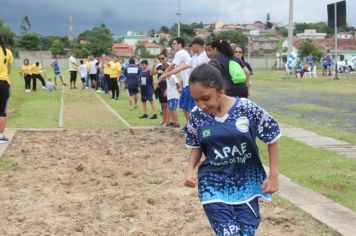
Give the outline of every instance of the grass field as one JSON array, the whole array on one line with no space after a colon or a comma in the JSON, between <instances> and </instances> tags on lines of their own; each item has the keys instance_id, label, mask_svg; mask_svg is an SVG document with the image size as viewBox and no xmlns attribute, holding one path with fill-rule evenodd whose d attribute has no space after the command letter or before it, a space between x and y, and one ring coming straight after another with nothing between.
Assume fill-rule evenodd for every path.
<instances>
[{"instance_id":1,"label":"grass field","mask_svg":"<svg viewBox=\"0 0 356 236\"><path fill-rule=\"evenodd\" d=\"M356 92L356 79L354 74L337 80L321 77L314 79L295 79L283 73L268 71L256 71L253 77L252 100L258 100L279 122L313 131L320 134L345 140L356 143L356 135L354 131L356 127L349 119L355 116ZM280 165L281 173L306 186L356 211L356 161L322 149L317 149L288 138L282 138L280 146ZM12 88L12 96L10 100L9 118L7 127L24 128L34 128L39 127L54 128L58 127L62 92L48 93L41 90L28 94L24 93L24 82L16 70L11 74ZM73 129L97 129L112 130L127 127L105 107L92 91L70 90L67 86L64 93L64 128ZM127 121L132 126L155 126L159 124L161 117L155 120L137 118L142 114L142 105L139 100L139 107L133 110L128 110L127 94L120 89L120 97L117 101L104 94L97 94ZM4 159L0 164L0 169L9 168L10 163ZM181 124L185 123L183 114L179 111L179 120ZM334 103L327 99L336 97L341 98ZM265 148L262 148L262 156L266 156ZM149 104L148 106L148 115L152 114ZM155 101L157 112L159 107L156 99ZM339 125L348 129L338 129ZM290 99L287 94L295 97ZM69 74L64 70L64 76ZM318 116L310 116L311 113ZM342 112L347 116L343 117ZM274 102L272 98L277 98Z\"/></svg>"}]
</instances>

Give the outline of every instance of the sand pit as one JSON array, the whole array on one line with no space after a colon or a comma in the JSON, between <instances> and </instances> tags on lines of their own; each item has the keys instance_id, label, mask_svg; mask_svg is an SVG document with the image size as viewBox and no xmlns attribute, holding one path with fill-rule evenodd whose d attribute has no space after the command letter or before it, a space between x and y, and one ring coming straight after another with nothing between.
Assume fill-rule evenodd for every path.
<instances>
[{"instance_id":1,"label":"sand pit","mask_svg":"<svg viewBox=\"0 0 356 236\"><path fill-rule=\"evenodd\" d=\"M113 132L95 131L72 131L41 133L35 132L23 132L17 134L5 156L12 164L12 169L0 172L0 235L134 235L138 236L149 235L214 235L198 201L196 189L190 189L183 186L184 174L188 153L184 144L184 137L171 130L164 129L146 130L135 130L124 129ZM334 235L333 231L328 231L325 227L281 199L277 197L276 201L262 204L263 219L258 234L259 235Z\"/></svg>"}]
</instances>

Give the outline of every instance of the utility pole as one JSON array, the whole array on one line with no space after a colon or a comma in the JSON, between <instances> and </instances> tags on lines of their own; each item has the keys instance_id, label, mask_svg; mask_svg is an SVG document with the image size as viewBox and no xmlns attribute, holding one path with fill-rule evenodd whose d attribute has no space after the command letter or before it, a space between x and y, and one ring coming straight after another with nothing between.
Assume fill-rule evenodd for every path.
<instances>
[{"instance_id":1,"label":"utility pole","mask_svg":"<svg viewBox=\"0 0 356 236\"><path fill-rule=\"evenodd\" d=\"M335 78L333 79L339 79L339 75L338 70L339 69L337 65L338 59L338 48L337 31L337 2L335 2L334 5L334 35L335 57Z\"/></svg>"},{"instance_id":2,"label":"utility pole","mask_svg":"<svg viewBox=\"0 0 356 236\"><path fill-rule=\"evenodd\" d=\"M178 17L177 27L177 31L178 35L176 36L180 37L180 29L181 15L182 15L181 12L180 4L180 0L178 0L178 12L176 14Z\"/></svg>"},{"instance_id":3,"label":"utility pole","mask_svg":"<svg viewBox=\"0 0 356 236\"><path fill-rule=\"evenodd\" d=\"M292 51L293 47L293 0L289 0L289 18L288 35L288 53L289 55Z\"/></svg>"},{"instance_id":4,"label":"utility pole","mask_svg":"<svg viewBox=\"0 0 356 236\"><path fill-rule=\"evenodd\" d=\"M74 32L72 18L72 13L70 13L69 20L69 36L68 34L69 41L73 41L74 39Z\"/></svg>"}]
</instances>

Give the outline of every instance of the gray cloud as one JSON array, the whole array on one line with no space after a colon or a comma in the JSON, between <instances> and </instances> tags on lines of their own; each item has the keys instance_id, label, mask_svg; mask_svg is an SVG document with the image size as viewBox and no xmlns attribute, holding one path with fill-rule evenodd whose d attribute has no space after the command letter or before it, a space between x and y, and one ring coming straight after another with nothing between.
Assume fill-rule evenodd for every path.
<instances>
[{"instance_id":1,"label":"gray cloud","mask_svg":"<svg viewBox=\"0 0 356 236\"><path fill-rule=\"evenodd\" d=\"M133 0L129 1L117 0L107 0L103 1L91 0L61 1L39 0L34 1L24 0L0 0L1 12L0 20L2 20L16 32L18 32L20 23L22 19L25 15L29 15L34 31L46 35L68 35L69 17L72 13L75 32L78 34L102 23L106 24L116 35L121 35L130 30L135 31L143 31L151 29L158 29L163 25L170 27L177 21L177 0ZM270 13L272 22L279 22L286 25L288 21L288 0L276 0L272 1L258 0L209 0L201 1L181 0L182 22L184 23L201 22L208 23L221 20L227 23L246 23L258 20L265 22L267 13ZM326 5L333 2L333 0L294 0L294 22L315 22L327 20ZM349 25L356 26L356 12L350 9L356 9L356 1L347 1L347 20Z\"/></svg>"}]
</instances>

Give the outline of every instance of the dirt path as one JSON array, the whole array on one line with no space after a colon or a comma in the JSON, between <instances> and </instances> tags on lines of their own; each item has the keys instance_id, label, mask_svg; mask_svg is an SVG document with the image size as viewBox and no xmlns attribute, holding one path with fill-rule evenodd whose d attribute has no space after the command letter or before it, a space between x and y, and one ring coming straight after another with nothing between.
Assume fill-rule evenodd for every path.
<instances>
[{"instance_id":1,"label":"dirt path","mask_svg":"<svg viewBox=\"0 0 356 236\"><path fill-rule=\"evenodd\" d=\"M47 133L29 132L19 132L4 157L12 162L12 170L0 172L0 235L134 235L138 236L149 235L213 235L197 197L196 189L185 188L182 184L188 151L184 147L184 138L168 129L144 130L121 129L114 132L96 131L71 131ZM278 195L272 203L262 203L263 219L257 235L337 235L330 230L282 199Z\"/></svg>"}]
</instances>

